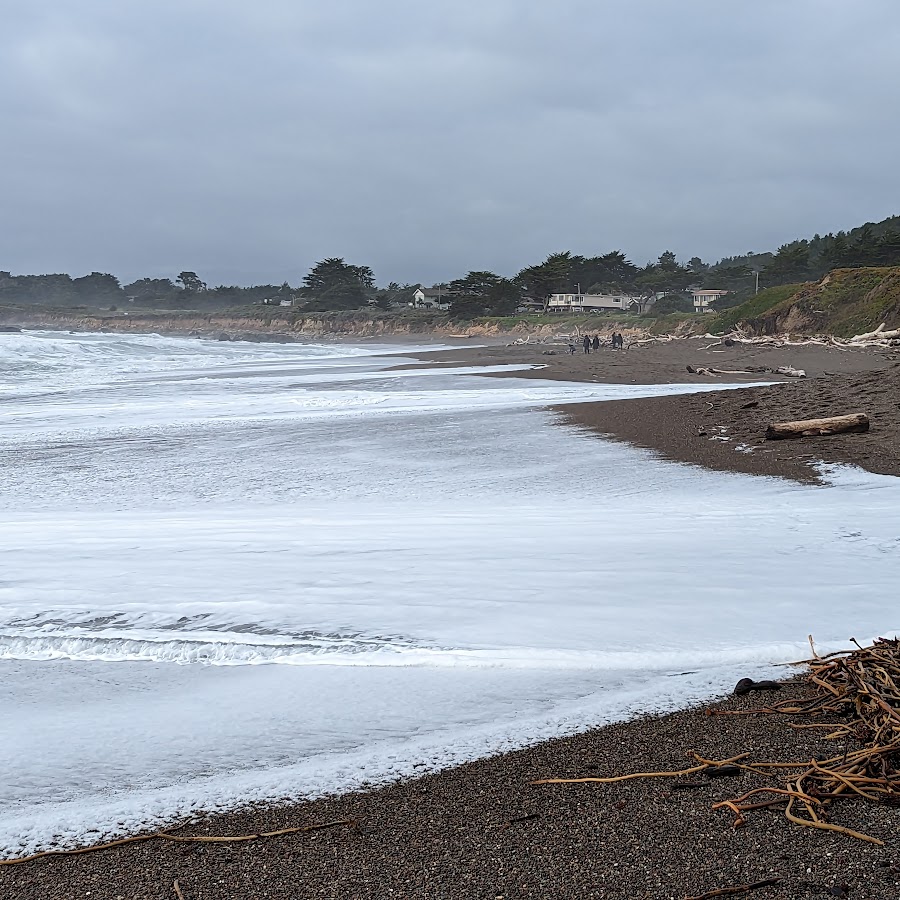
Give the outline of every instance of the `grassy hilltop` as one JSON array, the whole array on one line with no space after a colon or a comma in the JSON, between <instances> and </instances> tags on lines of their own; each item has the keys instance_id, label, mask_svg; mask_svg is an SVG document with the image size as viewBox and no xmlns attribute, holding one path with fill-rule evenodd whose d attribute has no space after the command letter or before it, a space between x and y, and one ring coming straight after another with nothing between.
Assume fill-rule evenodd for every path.
<instances>
[{"instance_id":1,"label":"grassy hilltop","mask_svg":"<svg viewBox=\"0 0 900 900\"><path fill-rule=\"evenodd\" d=\"M900 326L900 266L834 269L817 282L782 285L764 290L744 303L717 315L711 326L715 331L727 331L739 326L756 333L766 334L787 333L821 333L847 337L874 329L883 322L891 328Z\"/></svg>"}]
</instances>

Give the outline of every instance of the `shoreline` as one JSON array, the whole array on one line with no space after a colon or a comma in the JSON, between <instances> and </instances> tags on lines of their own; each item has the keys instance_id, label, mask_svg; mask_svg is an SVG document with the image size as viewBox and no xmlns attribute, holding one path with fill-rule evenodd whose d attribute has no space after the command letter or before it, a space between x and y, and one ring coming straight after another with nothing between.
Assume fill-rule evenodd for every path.
<instances>
[{"instance_id":1,"label":"shoreline","mask_svg":"<svg viewBox=\"0 0 900 900\"><path fill-rule=\"evenodd\" d=\"M709 341L686 340L636 346L618 352L607 348L591 353L545 355L545 345L506 345L433 352L418 358L428 366L524 364L542 367L526 371L484 373L488 376L622 384L694 383L710 386L710 392L638 399L555 405L560 423L654 452L662 458L714 470L784 478L807 483L822 482L819 463L853 465L875 474L900 476L900 360L890 351L846 350L810 345L788 346L744 345L706 350ZM822 417L860 411L868 414L871 424L869 432L779 441L765 441L766 426L772 422ZM687 365L734 369L750 366L794 366L807 372L805 379L756 374L711 377L687 373ZM773 381L772 386L716 390L716 382L739 383Z\"/></svg>"},{"instance_id":2,"label":"shoreline","mask_svg":"<svg viewBox=\"0 0 900 900\"><path fill-rule=\"evenodd\" d=\"M889 900L900 891L895 810L890 806L850 802L835 807L834 822L886 841L884 848L846 836L791 825L778 810L759 809L748 814L746 827L733 830L731 813L712 805L770 783L765 776L633 780L611 784L534 785L543 778L609 777L637 771L672 771L695 765L690 750L706 759L725 760L750 750L754 759L801 760L826 757L836 752L819 730L792 730L784 719L768 715L714 716L709 711L749 710L764 704L766 696L731 697L662 716L647 716L481 759L461 766L364 792L211 816L176 831L181 836L251 835L326 823L342 823L330 828L224 844L142 841L73 856L49 857L0 869L0 887L7 895L55 900L89 895L95 900L172 898L176 878L185 900L228 900L232 898L504 898L681 898L720 888L776 878L780 881L753 894L761 898L816 897L847 883L853 900ZM809 694L801 682L787 681L777 695L779 700Z\"/></svg>"},{"instance_id":3,"label":"shoreline","mask_svg":"<svg viewBox=\"0 0 900 900\"><path fill-rule=\"evenodd\" d=\"M762 716L721 719L707 715L708 709L745 709L761 699L733 697L660 716L646 716L550 740L377 789L210 816L179 834L254 834L352 818L356 825L217 846L152 841L0 868L0 894L48 899L90 895L92 898L170 898L177 878L185 900L253 897L522 897L680 898L727 886L774 877L782 879L753 896L776 897L824 896L831 889L848 882L852 898L893 898L900 892L893 809L840 808L838 822L885 838L887 849L790 826L780 814L761 809L742 830L732 832L728 812L711 810L712 804L763 784L750 778L709 783L682 791L640 781L612 786L533 787L534 778L616 775L635 770L680 769L692 749L710 758L726 759L749 747L781 758L811 758L828 753L829 746L814 732L793 731ZM805 351L809 378L768 387L691 395L554 406L560 421L645 447L667 458L730 471L746 458L760 468L749 472L814 481L813 461L796 457L846 453L845 463L888 468L898 443L892 429L896 423L898 367L880 354ZM757 431L760 421L829 402L879 402L871 433L778 443L771 454L739 454L726 442L695 433L711 414L713 425ZM491 376L665 384L699 349L689 346L651 345L621 353L549 357L549 368ZM542 347L493 346L429 352L419 357L427 365L486 365L540 358ZM796 348L765 348L767 364L797 362ZM885 452L868 440L894 442ZM782 688L784 697L799 689L795 684Z\"/></svg>"}]
</instances>

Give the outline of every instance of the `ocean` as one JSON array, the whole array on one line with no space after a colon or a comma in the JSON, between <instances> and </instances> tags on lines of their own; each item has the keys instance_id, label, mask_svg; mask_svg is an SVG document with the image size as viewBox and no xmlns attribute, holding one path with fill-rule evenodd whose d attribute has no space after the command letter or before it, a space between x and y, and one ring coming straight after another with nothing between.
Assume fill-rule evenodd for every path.
<instances>
[{"instance_id":1,"label":"ocean","mask_svg":"<svg viewBox=\"0 0 900 900\"><path fill-rule=\"evenodd\" d=\"M0 856L89 842L254 801L281 801L364 787L645 712L678 708L727 691L738 678L782 676L782 664L808 656L807 633L825 650L898 630L892 589L900 572L900 481L833 467L824 487L714 472L677 464L563 424L550 405L703 390L699 385L637 386L553 382L492 376L464 365L430 369L420 362L430 347L224 342L153 335L36 333L0 334Z\"/></svg>"}]
</instances>

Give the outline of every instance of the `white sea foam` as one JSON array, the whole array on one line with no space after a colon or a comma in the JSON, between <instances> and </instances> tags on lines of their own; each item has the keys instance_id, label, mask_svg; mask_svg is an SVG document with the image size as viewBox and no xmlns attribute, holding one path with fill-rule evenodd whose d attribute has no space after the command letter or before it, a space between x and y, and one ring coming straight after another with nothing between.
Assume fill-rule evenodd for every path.
<instances>
[{"instance_id":1,"label":"white sea foam","mask_svg":"<svg viewBox=\"0 0 900 900\"><path fill-rule=\"evenodd\" d=\"M716 649L670 650L637 649L617 651L513 647L483 649L431 647L404 640L332 636L312 636L302 639L249 638L245 635L192 633L190 637L175 639L162 634L110 634L92 635L54 634L31 635L20 633L0 634L0 660L40 661L71 660L86 662L152 662L184 665L235 666L251 665L432 667L522 669L639 670L662 671L689 666L707 668L745 663L763 665L804 654L804 645L793 642Z\"/></svg>"},{"instance_id":2,"label":"white sea foam","mask_svg":"<svg viewBox=\"0 0 900 900\"><path fill-rule=\"evenodd\" d=\"M668 709L724 691L739 677L781 673L777 665L804 656L810 630L827 650L900 627L890 600L898 572L900 497L895 480L844 468L826 468L830 486L812 487L689 469L554 423L544 404L701 388L585 385L487 378L461 370L387 370L398 361L357 348L215 343L168 337L0 335L16 351L2 358L0 554L0 845L8 854L108 836L206 809L224 809L247 800L291 798L348 788L433 768L649 709Z\"/></svg>"}]
</instances>

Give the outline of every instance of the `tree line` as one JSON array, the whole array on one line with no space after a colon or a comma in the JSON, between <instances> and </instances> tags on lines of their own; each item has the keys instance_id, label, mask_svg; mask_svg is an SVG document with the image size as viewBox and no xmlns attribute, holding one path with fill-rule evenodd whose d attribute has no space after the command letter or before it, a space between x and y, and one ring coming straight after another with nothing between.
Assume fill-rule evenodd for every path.
<instances>
[{"instance_id":1,"label":"tree line","mask_svg":"<svg viewBox=\"0 0 900 900\"><path fill-rule=\"evenodd\" d=\"M552 293L618 293L657 298L656 313L692 309L687 293L690 288L717 289L731 292L715 304L720 308L736 305L752 294L758 285L766 287L817 279L833 268L900 265L900 215L879 222L781 245L776 252L746 254L706 263L696 255L682 264L671 250L663 252L658 259L639 268L620 249L591 257L559 251L509 277L489 271L473 271L439 286L450 301L450 316L464 319L515 314L526 300L535 305L546 304ZM377 287L371 267L347 263L343 258L333 257L316 262L299 285L209 286L193 271L183 271L174 278L142 278L124 285L112 274L95 272L75 278L65 274L18 275L0 271L0 305L33 305L118 308L123 304L162 309L191 309L236 307L266 302L298 304L308 311L354 310L372 305L382 309L411 305L418 284L392 282L386 287Z\"/></svg>"}]
</instances>

